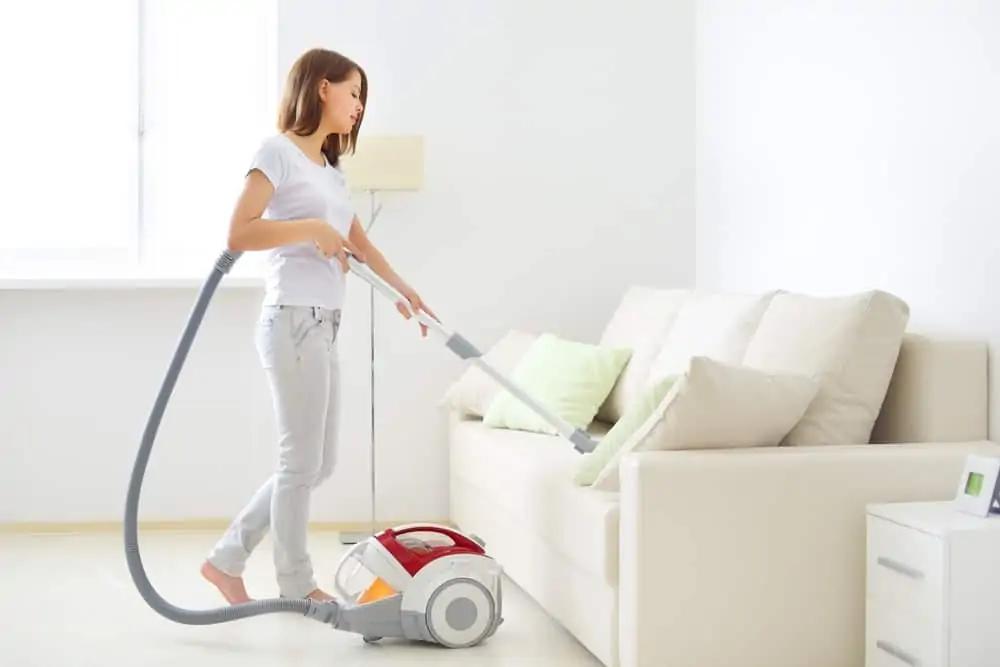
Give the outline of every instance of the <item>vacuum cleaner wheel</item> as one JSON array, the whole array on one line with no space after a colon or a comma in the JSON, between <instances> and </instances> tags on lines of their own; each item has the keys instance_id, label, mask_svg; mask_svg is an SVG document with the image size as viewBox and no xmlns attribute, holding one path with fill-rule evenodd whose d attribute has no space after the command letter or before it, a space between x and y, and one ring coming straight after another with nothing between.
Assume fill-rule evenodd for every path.
<instances>
[{"instance_id":1,"label":"vacuum cleaner wheel","mask_svg":"<svg viewBox=\"0 0 1000 667\"><path fill-rule=\"evenodd\" d=\"M473 646L487 637L495 624L496 610L495 600L487 588L477 581L466 578L457 578L445 582L433 593L428 601L426 613L426 621L428 629L434 640L443 646L451 648L463 648Z\"/></svg>"}]
</instances>

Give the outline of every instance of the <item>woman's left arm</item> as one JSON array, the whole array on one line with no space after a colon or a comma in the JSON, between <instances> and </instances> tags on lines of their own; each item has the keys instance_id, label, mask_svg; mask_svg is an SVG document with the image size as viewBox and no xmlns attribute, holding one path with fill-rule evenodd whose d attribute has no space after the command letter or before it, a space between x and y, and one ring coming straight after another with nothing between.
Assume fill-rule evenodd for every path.
<instances>
[{"instance_id":1,"label":"woman's left arm","mask_svg":"<svg viewBox=\"0 0 1000 667\"><path fill-rule=\"evenodd\" d=\"M412 308L423 311L436 320L437 316L423 303L420 297L413 288L404 281L394 270L381 252L373 244L364 230L356 215L351 224L348 240L361 252L363 261L380 277L393 287L408 300ZM404 317L410 319L412 315L404 303L397 303L397 308ZM427 335L427 326L420 322L423 337Z\"/></svg>"}]
</instances>

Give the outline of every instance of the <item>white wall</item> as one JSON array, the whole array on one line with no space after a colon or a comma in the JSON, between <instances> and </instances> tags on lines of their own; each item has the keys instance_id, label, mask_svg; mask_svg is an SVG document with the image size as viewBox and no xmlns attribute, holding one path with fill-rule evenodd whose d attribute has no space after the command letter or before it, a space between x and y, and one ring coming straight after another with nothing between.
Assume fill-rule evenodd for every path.
<instances>
[{"instance_id":1,"label":"white wall","mask_svg":"<svg viewBox=\"0 0 1000 667\"><path fill-rule=\"evenodd\" d=\"M986 0L935 2L843 0L832 4L791 0L703 0L698 4L697 65L698 178L697 183L697 282L702 286L742 289L777 287L822 293L839 293L876 287L895 292L911 304L913 330L989 340L993 354L992 377L1000 350L1000 261L1000 199L996 198L1000 161L1000 90L995 83L1000 64L1000 4ZM993 381L991 418L993 438L1000 423L1000 392Z\"/></svg>"},{"instance_id":2,"label":"white wall","mask_svg":"<svg viewBox=\"0 0 1000 667\"><path fill-rule=\"evenodd\" d=\"M641 282L670 286L694 284L693 2L669 3L486 2L282 0L279 40L281 74L300 51L316 45L337 48L362 62L372 81L365 132L421 132L427 137L426 190L388 197L372 236L443 319L485 348L512 326L595 340L626 284ZM0 307L6 315L0 338L5 400L0 403L0 521L116 521L121 518L126 484L145 419L197 290L196 286L166 289L1 291ZM147 519L224 518L235 513L273 466L271 407L251 339L261 293L257 288L220 288L170 406L149 469L140 516ZM425 341L387 303L377 303L377 389L378 515L386 521L447 518L445 419L434 403L464 366L436 340ZM314 501L314 520L363 522L369 516L367 292L358 284L352 289L342 332L346 398L342 466ZM127 360L126 355L149 355L149 362ZM627 243L622 228L642 241Z\"/></svg>"}]
</instances>

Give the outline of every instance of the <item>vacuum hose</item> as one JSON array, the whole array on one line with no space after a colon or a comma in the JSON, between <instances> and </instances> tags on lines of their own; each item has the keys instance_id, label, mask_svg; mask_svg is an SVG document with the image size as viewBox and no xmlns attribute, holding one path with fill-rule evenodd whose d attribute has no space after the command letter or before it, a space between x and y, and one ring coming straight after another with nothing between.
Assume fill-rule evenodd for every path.
<instances>
[{"instance_id":1,"label":"vacuum hose","mask_svg":"<svg viewBox=\"0 0 1000 667\"><path fill-rule=\"evenodd\" d=\"M138 509L141 486L155 437L168 401L206 310L218 284L242 253L227 251L219 256L211 273L204 284L186 325L148 419L135 462L127 494L124 527L126 558L130 574L139 592L152 609L172 621L190 625L203 625L216 624L259 615L283 612L297 613L336 625L340 609L336 602L320 602L309 599L273 598L206 610L191 610L180 608L168 602L155 590L144 569L138 545Z\"/></svg>"},{"instance_id":2,"label":"vacuum hose","mask_svg":"<svg viewBox=\"0 0 1000 667\"><path fill-rule=\"evenodd\" d=\"M283 612L298 613L338 627L348 620L337 602L279 598L268 599L207 610L188 610L171 605L154 589L143 567L138 545L138 509L141 486L155 437L168 401L206 310L218 284L243 253L226 251L218 257L211 273L205 282L188 320L148 419L133 469L127 495L124 528L127 564L132 578L141 595L156 612L175 622L192 625L210 625L265 614ZM462 359L468 360L492 377L509 392L545 419L580 452L592 452L598 443L585 430L574 426L532 397L522 388L507 378L485 361L481 352L463 336L444 327L439 321L423 312L411 309L411 313L420 322L442 336L448 348ZM349 253L348 258L350 269L393 303L406 303L404 297L376 274L365 264Z\"/></svg>"}]
</instances>

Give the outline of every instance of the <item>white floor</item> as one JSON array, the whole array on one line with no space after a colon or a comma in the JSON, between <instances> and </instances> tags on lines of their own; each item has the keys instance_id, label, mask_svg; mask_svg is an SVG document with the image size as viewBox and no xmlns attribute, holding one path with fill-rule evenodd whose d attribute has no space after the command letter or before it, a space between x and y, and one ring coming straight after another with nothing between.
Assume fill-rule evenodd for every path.
<instances>
[{"instance_id":1,"label":"white floor","mask_svg":"<svg viewBox=\"0 0 1000 667\"><path fill-rule=\"evenodd\" d=\"M358 637L296 615L277 614L211 626L183 626L164 619L148 608L133 586L125 564L123 539L118 533L52 536L0 535L0 666L9 667L104 667L111 664L173 667L202 666L221 667L367 665L425 665L433 664L560 667L564 665L596 667L600 664L514 585L504 582L504 623L493 638L475 648L458 650L387 640L369 646ZM149 533L140 536L140 549L153 586L173 604L191 608L207 608L223 604L216 592L198 576L198 566L216 534ZM312 535L310 543L321 586L329 583L344 549L334 533ZM266 540L251 561L245 576L250 594L258 598L276 595L271 575L270 543Z\"/></svg>"}]
</instances>

